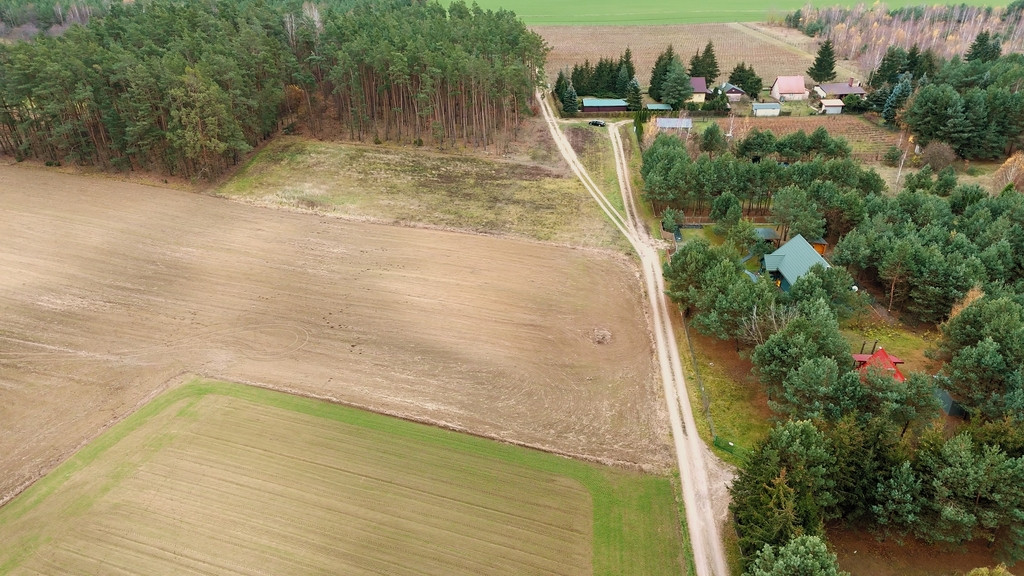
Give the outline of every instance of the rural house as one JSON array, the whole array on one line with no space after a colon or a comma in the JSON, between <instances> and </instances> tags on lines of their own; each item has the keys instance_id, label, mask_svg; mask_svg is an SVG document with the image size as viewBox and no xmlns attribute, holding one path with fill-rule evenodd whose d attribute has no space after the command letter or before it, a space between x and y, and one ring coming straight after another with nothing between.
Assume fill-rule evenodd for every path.
<instances>
[{"instance_id":1,"label":"rural house","mask_svg":"<svg viewBox=\"0 0 1024 576\"><path fill-rule=\"evenodd\" d=\"M805 85L803 76L779 76L772 85L770 92L771 96L779 101L794 100L806 100L809 96L809 92Z\"/></svg>"},{"instance_id":2,"label":"rural house","mask_svg":"<svg viewBox=\"0 0 1024 576\"><path fill-rule=\"evenodd\" d=\"M790 288L797 280L804 275L817 263L829 269L830 265L801 235L797 235L784 244L776 251L764 256L764 269L775 279L782 290L788 292Z\"/></svg>"},{"instance_id":3,"label":"rural house","mask_svg":"<svg viewBox=\"0 0 1024 576\"><path fill-rule=\"evenodd\" d=\"M583 98L582 112L623 112L627 111L627 105L626 100L618 99Z\"/></svg>"},{"instance_id":4,"label":"rural house","mask_svg":"<svg viewBox=\"0 0 1024 576\"><path fill-rule=\"evenodd\" d=\"M844 101L837 99L821 99L821 108L818 113L829 115L837 115L842 113L844 105Z\"/></svg>"},{"instance_id":5,"label":"rural house","mask_svg":"<svg viewBox=\"0 0 1024 576\"><path fill-rule=\"evenodd\" d=\"M739 87L730 83L726 82L721 85L720 89L726 96L729 102L738 102L747 93Z\"/></svg>"},{"instance_id":6,"label":"rural house","mask_svg":"<svg viewBox=\"0 0 1024 576\"><path fill-rule=\"evenodd\" d=\"M900 364L904 361L889 354L883 348L879 348L872 354L852 354L856 368L863 376L871 367L889 374L898 382L905 382L905 377L895 365Z\"/></svg>"},{"instance_id":7,"label":"rural house","mask_svg":"<svg viewBox=\"0 0 1024 576\"><path fill-rule=\"evenodd\" d=\"M752 112L754 117L760 117L779 116L781 111L781 104L774 102L768 103L752 103Z\"/></svg>"},{"instance_id":8,"label":"rural house","mask_svg":"<svg viewBox=\"0 0 1024 576\"><path fill-rule=\"evenodd\" d=\"M832 83L824 83L814 87L814 92L821 98L833 98L842 99L850 95L866 96L865 90L851 78L848 82Z\"/></svg>"},{"instance_id":9,"label":"rural house","mask_svg":"<svg viewBox=\"0 0 1024 576\"><path fill-rule=\"evenodd\" d=\"M711 94L707 87L706 80L704 77L690 77L690 83L694 93L688 101L695 103L704 103L707 96Z\"/></svg>"}]
</instances>

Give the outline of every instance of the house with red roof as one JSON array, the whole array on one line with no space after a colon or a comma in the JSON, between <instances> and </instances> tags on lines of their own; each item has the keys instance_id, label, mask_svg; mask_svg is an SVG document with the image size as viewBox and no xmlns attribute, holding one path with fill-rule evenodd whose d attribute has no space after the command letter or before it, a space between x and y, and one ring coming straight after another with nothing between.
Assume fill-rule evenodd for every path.
<instances>
[{"instance_id":1,"label":"house with red roof","mask_svg":"<svg viewBox=\"0 0 1024 576\"><path fill-rule=\"evenodd\" d=\"M810 92L806 87L803 75L799 76L779 76L772 85L770 92L772 97L779 101L794 100L804 100L808 99Z\"/></svg>"},{"instance_id":2,"label":"house with red roof","mask_svg":"<svg viewBox=\"0 0 1024 576\"><path fill-rule=\"evenodd\" d=\"M903 360L889 354L882 348L879 348L872 354L852 354L856 364L857 370L864 374L872 367L876 369L890 374L897 382L905 382L905 377L895 365L902 364Z\"/></svg>"}]
</instances>

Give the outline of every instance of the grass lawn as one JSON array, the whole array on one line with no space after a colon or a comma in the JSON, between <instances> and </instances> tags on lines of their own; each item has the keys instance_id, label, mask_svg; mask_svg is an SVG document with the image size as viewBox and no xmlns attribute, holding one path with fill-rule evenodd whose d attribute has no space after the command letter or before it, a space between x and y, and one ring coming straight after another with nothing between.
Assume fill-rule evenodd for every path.
<instances>
[{"instance_id":1,"label":"grass lawn","mask_svg":"<svg viewBox=\"0 0 1024 576\"><path fill-rule=\"evenodd\" d=\"M517 236L563 244L620 249L628 247L579 182L542 164L493 160L459 153L445 153L419 148L328 142L286 136L275 139L254 156L235 176L216 190L216 194L257 204L317 212L364 220L424 225L448 229Z\"/></svg>"},{"instance_id":2,"label":"grass lawn","mask_svg":"<svg viewBox=\"0 0 1024 576\"><path fill-rule=\"evenodd\" d=\"M736 0L726 3L710 4L693 0L674 2L647 0L625 4L608 0L592 0L588 2L553 2L541 0L477 0L478 4L485 9L503 9L512 10L529 25L627 25L648 24L653 25L718 22L758 22L781 17L806 5L804 0L786 0L782 2L766 3L749 0ZM913 0L893 0L885 4L889 8L921 4ZM812 4L816 6L831 6L838 2L815 0ZM991 5L979 0L967 0L968 5ZM838 3L853 7L854 2Z\"/></svg>"},{"instance_id":3,"label":"grass lawn","mask_svg":"<svg viewBox=\"0 0 1024 576\"><path fill-rule=\"evenodd\" d=\"M166 573L193 571L215 574L344 572L406 574L677 574L683 573L682 535L672 478L641 474L583 462L310 399L235 384L197 380L162 395L96 439L0 510L0 574L133 572Z\"/></svg>"}]
</instances>

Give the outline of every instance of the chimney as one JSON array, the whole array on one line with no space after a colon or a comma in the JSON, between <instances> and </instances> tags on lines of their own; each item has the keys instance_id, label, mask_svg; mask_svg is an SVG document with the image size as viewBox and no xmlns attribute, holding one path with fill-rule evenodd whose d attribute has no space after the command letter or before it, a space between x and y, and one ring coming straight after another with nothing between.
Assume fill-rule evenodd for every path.
<instances>
[{"instance_id":1,"label":"chimney","mask_svg":"<svg viewBox=\"0 0 1024 576\"><path fill-rule=\"evenodd\" d=\"M849 86L852 87L854 86L855 78L851 77L850 76L849 82Z\"/></svg>"}]
</instances>

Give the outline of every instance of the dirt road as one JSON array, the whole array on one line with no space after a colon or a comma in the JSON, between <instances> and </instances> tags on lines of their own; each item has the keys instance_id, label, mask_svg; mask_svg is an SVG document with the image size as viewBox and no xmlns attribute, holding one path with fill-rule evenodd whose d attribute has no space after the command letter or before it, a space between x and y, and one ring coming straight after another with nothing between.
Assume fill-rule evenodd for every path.
<instances>
[{"instance_id":1,"label":"dirt road","mask_svg":"<svg viewBox=\"0 0 1024 576\"><path fill-rule=\"evenodd\" d=\"M682 484L682 492L696 569L699 576L728 575L724 550L710 500L711 493L704 448L697 434L671 320L656 242L633 210L633 197L627 164L616 124L608 127L615 153L618 178L627 212L625 216L615 210L581 164L554 116L545 97L539 92L537 98L552 135L568 164L615 225L628 239L640 258L653 325L657 354Z\"/></svg>"}]
</instances>

